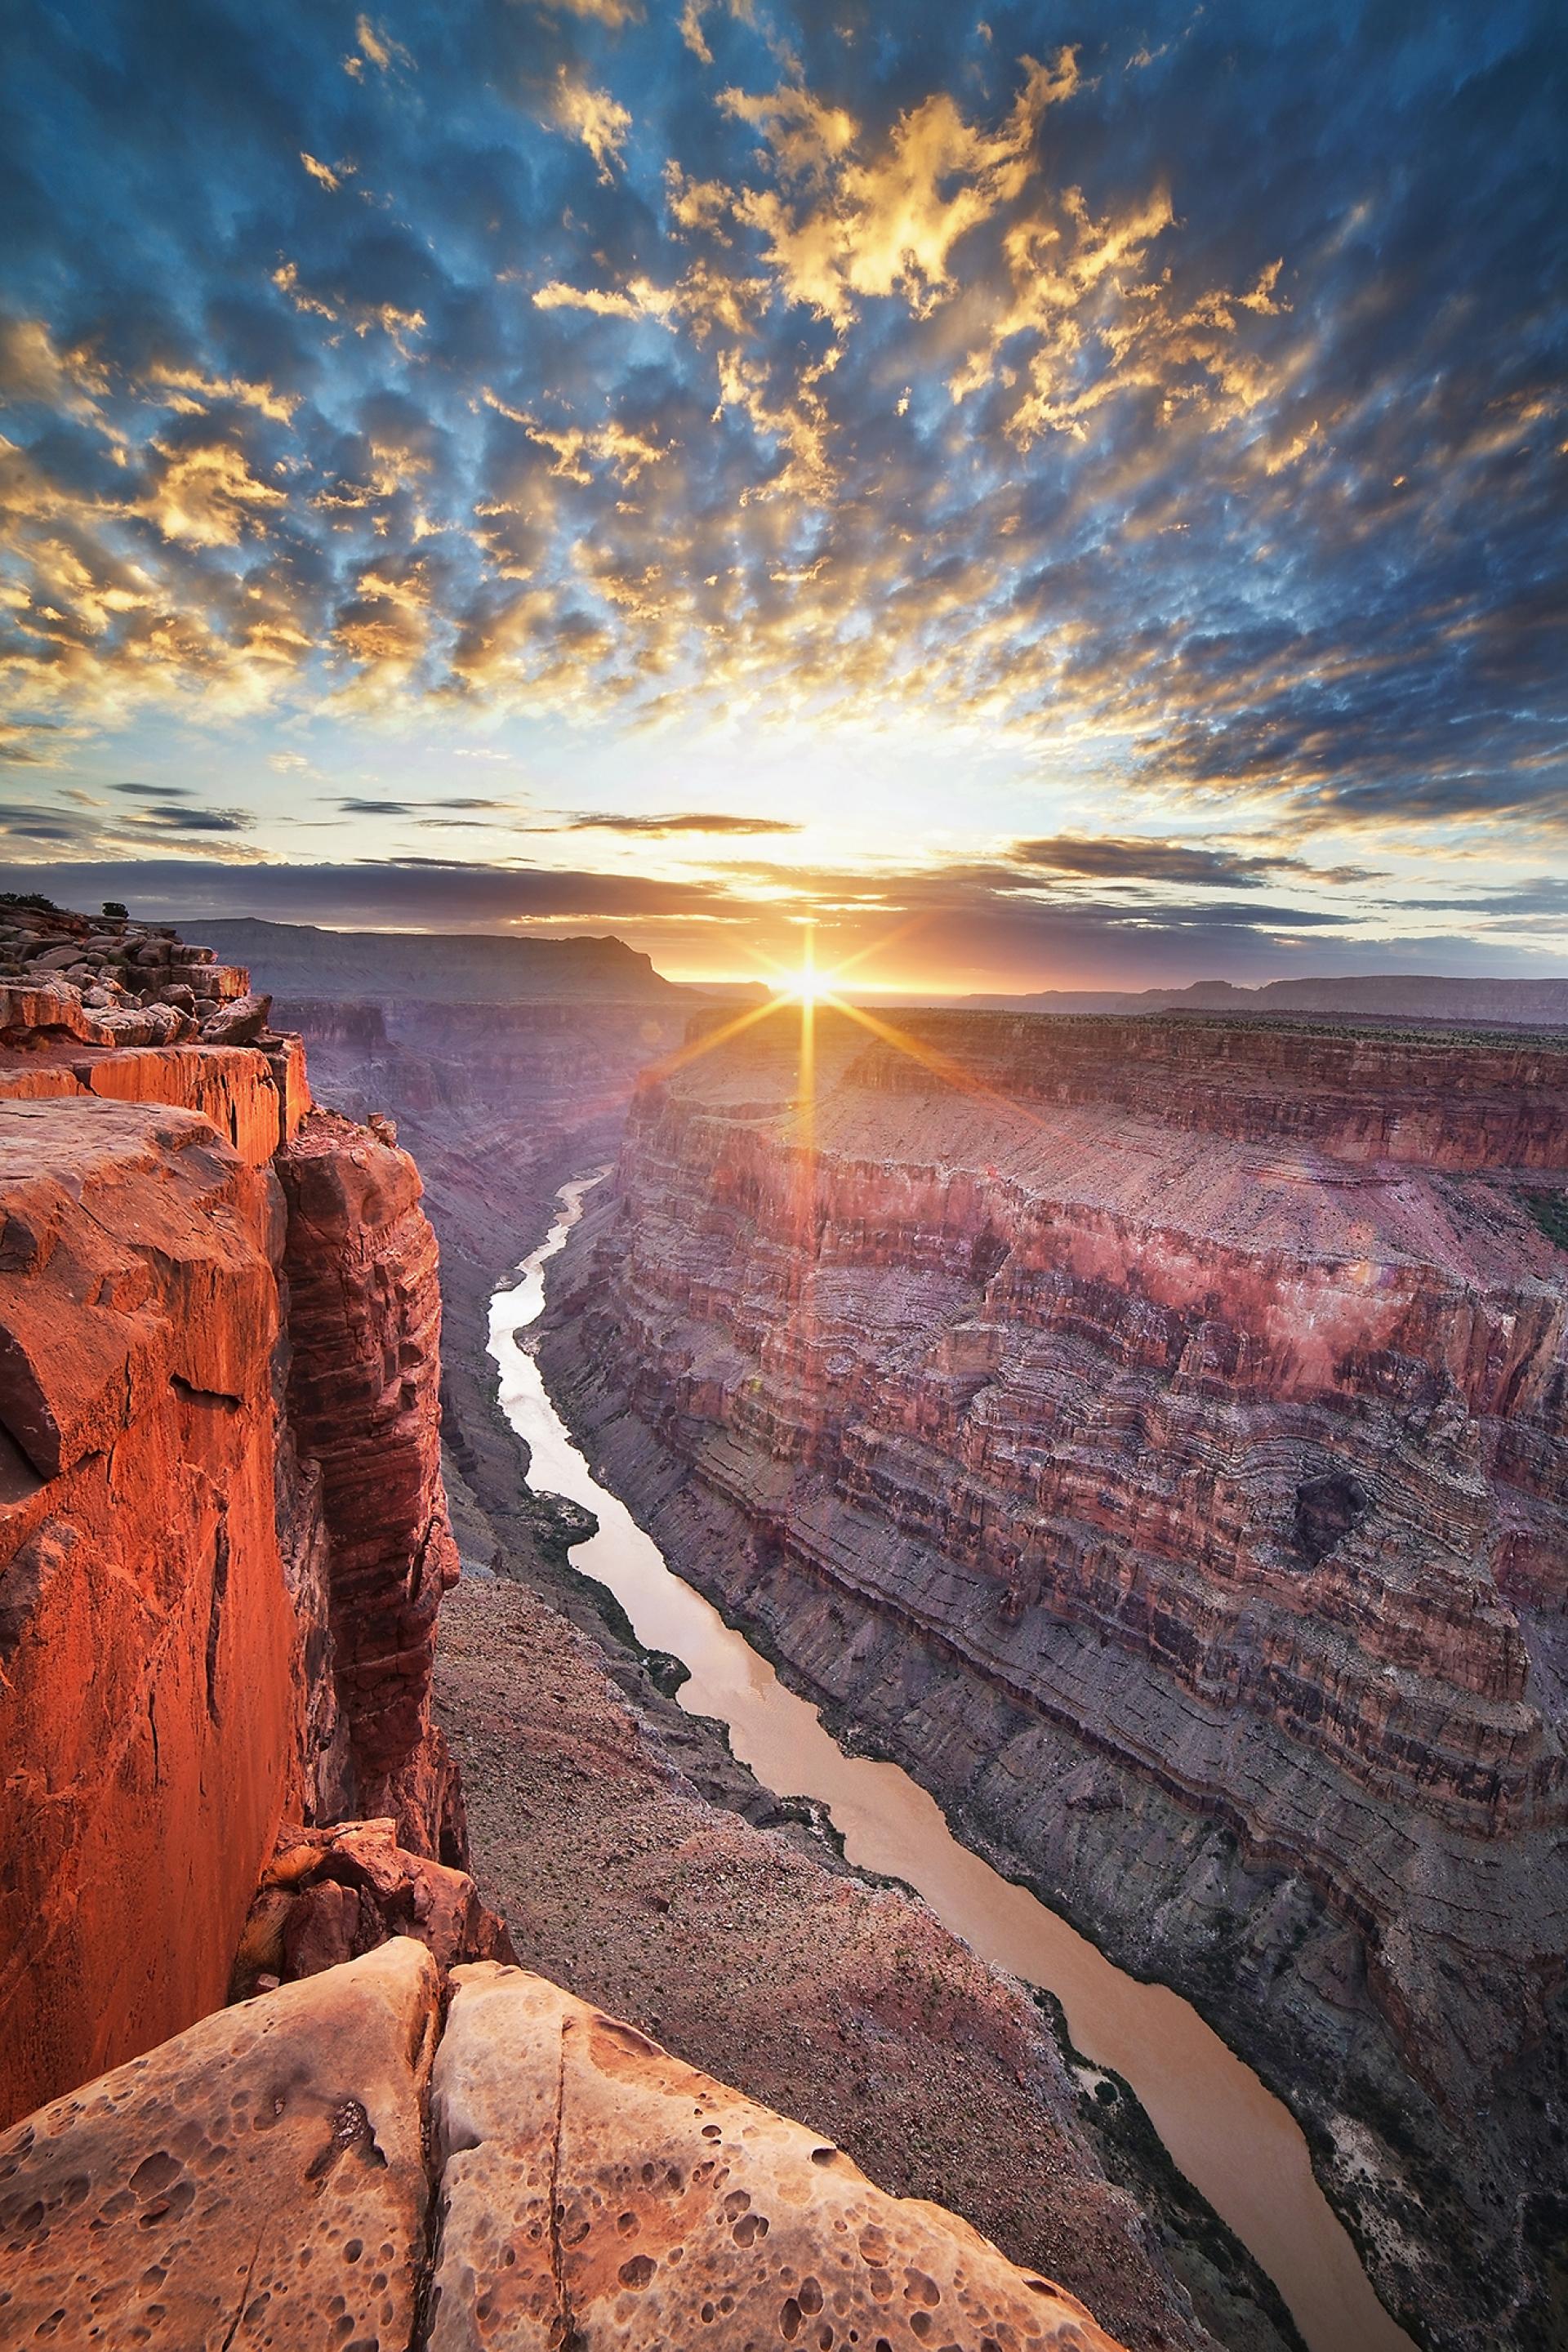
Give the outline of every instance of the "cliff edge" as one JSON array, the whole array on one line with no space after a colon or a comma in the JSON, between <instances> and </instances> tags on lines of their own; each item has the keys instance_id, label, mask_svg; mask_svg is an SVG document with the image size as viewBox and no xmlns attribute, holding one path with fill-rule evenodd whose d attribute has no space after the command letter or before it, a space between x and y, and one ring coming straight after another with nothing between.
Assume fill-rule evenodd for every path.
<instances>
[{"instance_id":1,"label":"cliff edge","mask_svg":"<svg viewBox=\"0 0 1568 2352\"><path fill-rule=\"evenodd\" d=\"M389 1816L405 1850L459 1868L467 1857L459 1792L427 1706L436 1609L457 1568L439 1467L439 1315L435 1239L419 1204L419 1176L384 1123L363 1127L312 1108L299 1040L276 1034L245 972L149 926L0 907L0 1737L8 1763L1 1800L0 2114L15 2115L184 2027L224 2000L242 1926L281 1823Z\"/></svg>"}]
</instances>

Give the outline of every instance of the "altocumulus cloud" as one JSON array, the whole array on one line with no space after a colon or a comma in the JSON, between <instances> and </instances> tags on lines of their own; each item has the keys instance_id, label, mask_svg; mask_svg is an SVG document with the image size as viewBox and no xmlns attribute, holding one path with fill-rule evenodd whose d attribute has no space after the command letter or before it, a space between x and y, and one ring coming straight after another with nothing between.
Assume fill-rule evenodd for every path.
<instances>
[{"instance_id":1,"label":"altocumulus cloud","mask_svg":"<svg viewBox=\"0 0 1568 2352\"><path fill-rule=\"evenodd\" d=\"M1078 744L1174 799L1274 796L1298 827L1568 814L1564 761L1564 20L1545 0L1485 9L1155 0L1132 11L929 1L634 7L630 0L402 0L369 13L291 0L86 0L15 28L0 147L5 565L0 604L8 758L37 761L53 723L111 719L155 697L220 709L505 706L608 719L921 706ZM1258 867L1187 876L1251 888Z\"/></svg>"}]
</instances>

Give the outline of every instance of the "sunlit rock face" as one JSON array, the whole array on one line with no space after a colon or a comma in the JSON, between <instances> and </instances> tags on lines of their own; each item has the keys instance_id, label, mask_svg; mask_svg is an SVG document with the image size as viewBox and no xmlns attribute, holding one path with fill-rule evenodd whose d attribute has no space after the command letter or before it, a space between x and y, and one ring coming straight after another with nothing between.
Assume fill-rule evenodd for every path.
<instances>
[{"instance_id":1,"label":"sunlit rock face","mask_svg":"<svg viewBox=\"0 0 1568 2352\"><path fill-rule=\"evenodd\" d=\"M793 1669L938 1789L972 1835L1034 1875L1128 1963L1181 1984L1295 2101L1341 2193L1373 2232L1373 2265L1440 2327L1463 2324L1466 2264L1500 2307L1531 2275L1552 2218L1531 2197L1559 2128L1565 1781L1560 1672L1568 1585L1568 1258L1552 1238L1568 1181L1568 1055L1548 1045L1215 1022L910 1015L906 1050L834 1013L816 1016L816 1086L802 1082L798 1014L783 1013L642 1089L613 1189L567 1264L543 1360L556 1388L683 1570L756 1624Z\"/></svg>"},{"instance_id":2,"label":"sunlit rock face","mask_svg":"<svg viewBox=\"0 0 1568 2352\"><path fill-rule=\"evenodd\" d=\"M158 2039L224 1998L235 1939L281 1804L314 1801L309 1631L325 1617L309 1486L279 1453L272 1381L280 1329L275 1264L282 1235L277 1186L221 1142L207 1119L180 1108L94 1101L0 1103L0 1415L5 1499L0 1504L0 1732L6 1761L0 1796L0 2014L4 2014L4 2111L11 2114Z\"/></svg>"},{"instance_id":3,"label":"sunlit rock face","mask_svg":"<svg viewBox=\"0 0 1568 2352\"><path fill-rule=\"evenodd\" d=\"M356 1961L212 2016L0 2135L0 2343L83 2346L267 2347L295 2352L353 2341L391 2351L411 2344L430 2191L424 2153L429 2074L440 2012L437 1967L422 1946L403 1937Z\"/></svg>"},{"instance_id":4,"label":"sunlit rock face","mask_svg":"<svg viewBox=\"0 0 1568 2352\"><path fill-rule=\"evenodd\" d=\"M545 2352L643 2345L917 2344L1119 2352L1080 2304L1047 2280L1016 2268L966 2224L936 2206L884 2195L833 2147L670 2057L635 2030L511 1966L460 1969L447 2014L435 1958L407 1937L219 2013L0 2135L0 2342L244 2345L310 2352L339 2343L374 2352Z\"/></svg>"},{"instance_id":5,"label":"sunlit rock face","mask_svg":"<svg viewBox=\"0 0 1568 2352\"><path fill-rule=\"evenodd\" d=\"M299 1039L273 1033L242 971L147 927L17 908L0 911L0 2116L12 2116L155 2042L224 2000L241 1927L281 1820L317 1823L358 1810L392 1816L404 1847L452 1866L466 1861L460 1795L427 1706L435 1610L457 1564L440 1483L437 1256L412 1164L387 1133L311 1112Z\"/></svg>"},{"instance_id":6,"label":"sunlit rock face","mask_svg":"<svg viewBox=\"0 0 1568 2352\"><path fill-rule=\"evenodd\" d=\"M460 1970L434 2075L433 2122L443 2205L431 2294L430 2352L524 2352L553 2345L837 2345L1026 2346L1116 2352L1083 2306L1051 2282L1016 2268L973 2230L937 2206L879 2191L837 2147L682 2063L633 2028L519 1970L481 1966Z\"/></svg>"}]
</instances>

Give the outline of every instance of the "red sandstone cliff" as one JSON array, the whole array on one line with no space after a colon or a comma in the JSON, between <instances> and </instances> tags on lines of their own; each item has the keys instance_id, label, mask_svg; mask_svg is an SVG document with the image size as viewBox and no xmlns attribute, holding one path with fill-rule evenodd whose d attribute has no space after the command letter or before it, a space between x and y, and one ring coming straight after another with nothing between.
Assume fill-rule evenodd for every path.
<instances>
[{"instance_id":1,"label":"red sandstone cliff","mask_svg":"<svg viewBox=\"0 0 1568 2352\"><path fill-rule=\"evenodd\" d=\"M770 1649L940 1790L975 1840L1033 1874L1127 1963L1187 1990L1304 2114L1326 2171L1397 2297L1461 2340L1479 2277L1495 2314L1530 2309L1552 2221L1537 2190L1553 2166L1562 2062L1567 1797L1561 1669L1568 1624L1568 1259L1549 1236L1568 1180L1568 1055L1548 1044L1284 1031L1265 1024L909 1016L909 1051L819 1014L815 1088L802 1080L796 1013L784 1013L641 1090L610 1199L585 1231L543 1360L621 1489L660 1496L650 1523L679 1567L767 1633Z\"/></svg>"},{"instance_id":2,"label":"red sandstone cliff","mask_svg":"<svg viewBox=\"0 0 1568 2352\"><path fill-rule=\"evenodd\" d=\"M240 974L145 927L7 909L0 917L0 2114L13 2115L174 2032L223 2000L246 1913L280 1822L390 1813L405 1845L453 1864L465 1860L460 1800L427 1704L436 1608L457 1567L440 1482L437 1257L412 1162L384 1134L310 1112L299 1041L275 1035Z\"/></svg>"},{"instance_id":3,"label":"red sandstone cliff","mask_svg":"<svg viewBox=\"0 0 1568 2352\"><path fill-rule=\"evenodd\" d=\"M291 1346L288 1391L289 1420L298 1445L321 1468L322 1510L328 1536L335 1671L362 1810L393 1814L405 1844L458 1862L465 1853L459 1798L427 1705L440 1596L458 1575L439 1465L440 1313L435 1237L419 1204L420 1183L412 1161L381 1131L359 1128L336 1114L314 1113L277 1160L289 1216L284 1260Z\"/></svg>"}]
</instances>

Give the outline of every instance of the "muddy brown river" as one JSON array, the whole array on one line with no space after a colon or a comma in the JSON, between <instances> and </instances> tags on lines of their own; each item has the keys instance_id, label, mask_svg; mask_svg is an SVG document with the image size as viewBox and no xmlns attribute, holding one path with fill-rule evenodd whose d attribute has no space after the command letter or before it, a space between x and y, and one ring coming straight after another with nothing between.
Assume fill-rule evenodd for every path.
<instances>
[{"instance_id":1,"label":"muddy brown river","mask_svg":"<svg viewBox=\"0 0 1568 2352\"><path fill-rule=\"evenodd\" d=\"M1311 2352L1415 2352L1410 2340L1378 2303L1353 2245L1314 2179L1303 2134L1287 2109L1186 2002L1166 1988L1131 1978L1030 1893L1010 1883L955 1839L936 1801L897 1765L847 1756L803 1700L700 1593L677 1576L622 1502L597 1483L554 1409L533 1356L514 1337L537 1318L544 1303L544 1267L564 1244L598 1174L563 1186L557 1222L491 1305L489 1342L507 1417L531 1451L531 1486L567 1496L597 1515L599 1533L572 1549L573 1565L614 1593L644 1645L676 1655L690 1672L678 1696L686 1711L722 1721L733 1751L773 1795L810 1798L826 1807L851 1864L902 1881L984 1958L1060 2000L1076 2049L1129 2083L1176 2164L1275 2281Z\"/></svg>"}]
</instances>

